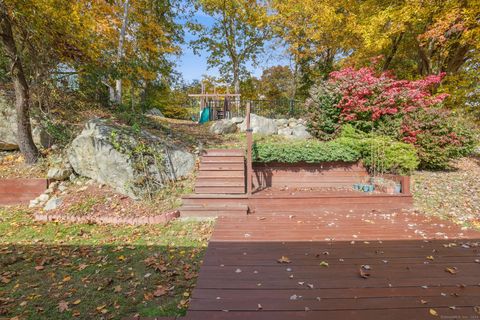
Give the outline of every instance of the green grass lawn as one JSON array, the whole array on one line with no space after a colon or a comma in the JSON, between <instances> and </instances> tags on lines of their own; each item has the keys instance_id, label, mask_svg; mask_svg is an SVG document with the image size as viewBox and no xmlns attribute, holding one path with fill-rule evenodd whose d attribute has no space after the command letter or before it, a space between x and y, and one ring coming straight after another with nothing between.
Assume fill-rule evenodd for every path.
<instances>
[{"instance_id":1,"label":"green grass lawn","mask_svg":"<svg viewBox=\"0 0 480 320\"><path fill-rule=\"evenodd\" d=\"M184 314L211 231L212 222L187 222L175 221L166 226L112 226L102 225L46 223L34 222L29 212L21 209L0 209L0 319L120 319L126 316L159 316Z\"/></svg>"}]
</instances>

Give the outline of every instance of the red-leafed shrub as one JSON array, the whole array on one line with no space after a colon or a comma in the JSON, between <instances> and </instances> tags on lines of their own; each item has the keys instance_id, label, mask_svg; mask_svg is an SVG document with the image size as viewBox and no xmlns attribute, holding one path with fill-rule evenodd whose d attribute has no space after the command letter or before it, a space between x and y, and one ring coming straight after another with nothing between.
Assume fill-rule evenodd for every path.
<instances>
[{"instance_id":1,"label":"red-leafed shrub","mask_svg":"<svg viewBox=\"0 0 480 320\"><path fill-rule=\"evenodd\" d=\"M448 96L445 94L433 96L430 91L432 87L439 84L445 74L435 75L431 75L423 79L414 81L404 80L398 80L387 72L383 72L377 75L372 68L366 67L356 70L350 67L330 73L329 82L337 87L342 97L337 106L340 110L341 119L346 122L359 121L371 121L375 122L379 120L383 117L400 116L441 103Z\"/></svg>"},{"instance_id":2,"label":"red-leafed shrub","mask_svg":"<svg viewBox=\"0 0 480 320\"><path fill-rule=\"evenodd\" d=\"M319 139L330 139L335 137L343 125L350 124L361 131L389 136L397 140L415 145L420 159L420 166L424 168L446 168L450 159L466 155L473 150L474 134L463 121L454 118L452 114L440 108L441 103L449 95L443 94L432 95L432 89L440 83L445 74L431 75L419 80L399 80L387 72L378 73L368 66L357 70L349 67L331 73L328 81L313 87L307 104L310 111L310 119L309 128L311 133Z\"/></svg>"}]
</instances>

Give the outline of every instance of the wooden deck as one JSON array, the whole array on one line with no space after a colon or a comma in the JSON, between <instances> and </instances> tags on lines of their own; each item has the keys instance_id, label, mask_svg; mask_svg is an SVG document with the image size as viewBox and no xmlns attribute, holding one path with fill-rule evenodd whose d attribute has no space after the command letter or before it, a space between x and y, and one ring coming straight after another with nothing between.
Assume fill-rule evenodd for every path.
<instances>
[{"instance_id":1,"label":"wooden deck","mask_svg":"<svg viewBox=\"0 0 480 320\"><path fill-rule=\"evenodd\" d=\"M380 213L356 214L332 212L291 214L270 212L258 212L251 215L219 218L205 257L186 317L187 320L228 319L451 319L480 319L480 233L463 230L447 222L413 213Z\"/></svg>"}]
</instances>

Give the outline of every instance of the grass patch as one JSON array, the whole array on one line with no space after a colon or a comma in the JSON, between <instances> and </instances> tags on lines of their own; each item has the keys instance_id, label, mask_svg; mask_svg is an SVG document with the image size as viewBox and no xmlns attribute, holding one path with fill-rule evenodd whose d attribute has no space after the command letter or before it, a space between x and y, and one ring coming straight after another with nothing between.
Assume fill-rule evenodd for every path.
<instances>
[{"instance_id":1,"label":"grass patch","mask_svg":"<svg viewBox=\"0 0 480 320\"><path fill-rule=\"evenodd\" d=\"M211 230L212 222L176 221L166 226L119 226L76 224L44 223L34 222L29 212L21 209L0 209L0 317L26 319L119 319L137 314L141 316L167 316L184 315L188 301Z\"/></svg>"}]
</instances>

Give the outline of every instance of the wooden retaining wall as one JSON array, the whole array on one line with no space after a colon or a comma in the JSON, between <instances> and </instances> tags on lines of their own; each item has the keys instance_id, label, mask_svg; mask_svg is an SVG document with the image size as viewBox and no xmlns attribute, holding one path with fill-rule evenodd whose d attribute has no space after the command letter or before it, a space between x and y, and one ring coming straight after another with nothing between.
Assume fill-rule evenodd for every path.
<instances>
[{"instance_id":1,"label":"wooden retaining wall","mask_svg":"<svg viewBox=\"0 0 480 320\"><path fill-rule=\"evenodd\" d=\"M44 192L48 188L48 183L47 179L26 179L17 178L13 179L0 179L0 206L11 205L28 204L30 200L34 199Z\"/></svg>"},{"instance_id":2,"label":"wooden retaining wall","mask_svg":"<svg viewBox=\"0 0 480 320\"><path fill-rule=\"evenodd\" d=\"M287 186L290 188L324 188L328 187L337 188L351 188L353 184L358 183L366 182L369 177L368 173L364 166L358 163L332 162L327 162L323 163L296 163L292 164L278 163L254 163L253 168L253 181L254 189L262 189L271 187L275 188L279 188Z\"/></svg>"}]
</instances>

